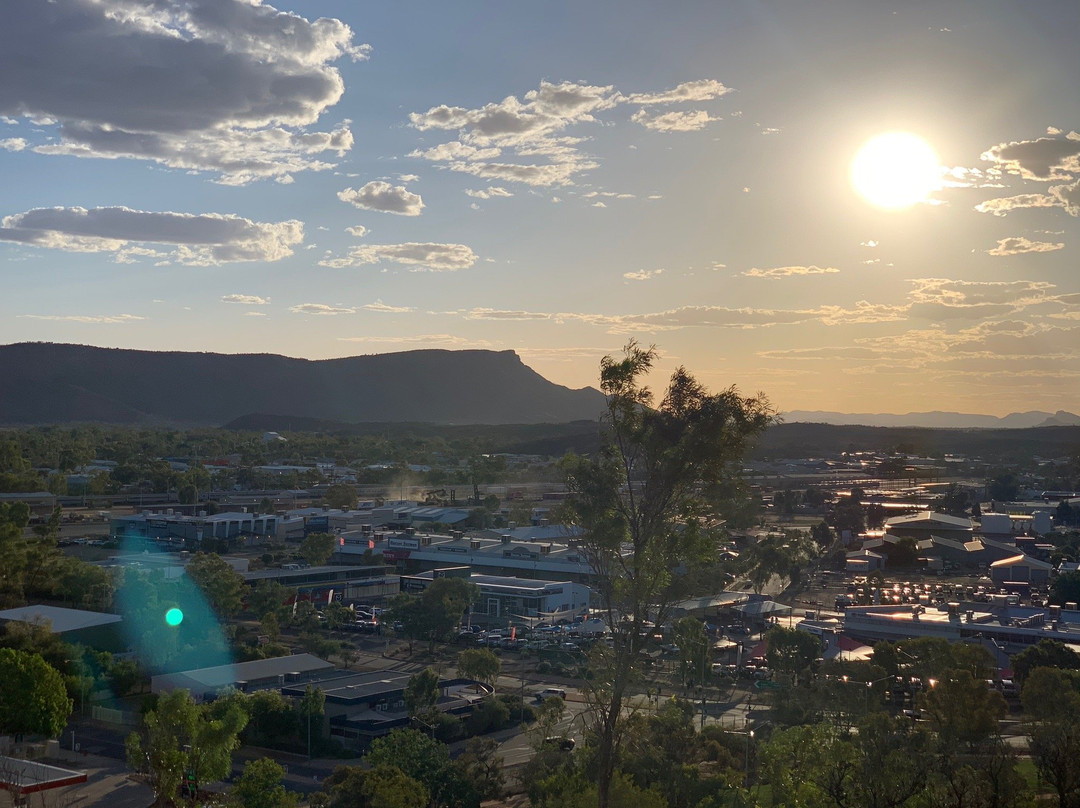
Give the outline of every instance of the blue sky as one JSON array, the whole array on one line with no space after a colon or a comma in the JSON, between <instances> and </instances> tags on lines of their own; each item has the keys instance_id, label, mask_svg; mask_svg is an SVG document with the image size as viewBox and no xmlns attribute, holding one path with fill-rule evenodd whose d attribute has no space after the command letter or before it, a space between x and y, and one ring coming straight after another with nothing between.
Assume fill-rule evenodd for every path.
<instances>
[{"instance_id":1,"label":"blue sky","mask_svg":"<svg viewBox=\"0 0 1080 808\"><path fill-rule=\"evenodd\" d=\"M765 392L780 408L896 412L938 409L1000 414L1026 409L1075 409L1080 385L1080 289L1076 269L1080 188L1079 5L1074 2L822 2L358 3L332 0L263 4L233 0L22 0L0 30L0 251L5 293L0 298L0 341L46 340L132 348L271 353L318 358L434 347L512 349L546 378L573 387L595 384L598 360L633 338L661 349L658 378L682 363L710 386ZM939 156L939 181L921 202L894 211L877 208L852 188L848 167L863 142L889 130L922 137Z\"/></svg>"}]
</instances>

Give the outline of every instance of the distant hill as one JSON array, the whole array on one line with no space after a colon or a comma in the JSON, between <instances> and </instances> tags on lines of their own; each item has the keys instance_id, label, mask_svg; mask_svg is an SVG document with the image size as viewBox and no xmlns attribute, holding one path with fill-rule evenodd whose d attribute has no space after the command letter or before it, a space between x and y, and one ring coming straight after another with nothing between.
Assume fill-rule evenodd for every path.
<instances>
[{"instance_id":1,"label":"distant hill","mask_svg":"<svg viewBox=\"0 0 1080 808\"><path fill-rule=\"evenodd\" d=\"M290 418L310 426L319 422L407 422L442 424L529 424L595 420L604 406L604 396L592 387L575 390L551 383L522 363L516 352L424 350L324 360L295 359L271 354L228 354L144 351L49 343L24 343L0 346L0 425L21 425L80 422L219 426L254 413L271 413L277 429L290 429Z\"/></svg>"},{"instance_id":2,"label":"distant hill","mask_svg":"<svg viewBox=\"0 0 1080 808\"><path fill-rule=\"evenodd\" d=\"M836 425L858 425L884 427L914 427L959 429L974 428L1014 428L1019 429L1046 426L1069 426L1080 425L1080 416L1063 410L1053 413L1038 411L1014 413L1001 417L986 415L938 411L898 414L845 413L822 411L793 411L783 413L783 420L788 423L820 423Z\"/></svg>"}]
</instances>

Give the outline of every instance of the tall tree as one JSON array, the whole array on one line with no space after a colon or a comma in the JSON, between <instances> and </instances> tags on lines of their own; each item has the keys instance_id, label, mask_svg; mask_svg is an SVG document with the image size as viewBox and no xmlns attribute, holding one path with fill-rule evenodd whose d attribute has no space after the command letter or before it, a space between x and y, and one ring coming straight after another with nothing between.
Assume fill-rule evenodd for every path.
<instances>
[{"instance_id":1,"label":"tall tree","mask_svg":"<svg viewBox=\"0 0 1080 808\"><path fill-rule=\"evenodd\" d=\"M211 609L221 617L231 617L238 613L242 607L245 585L242 577L225 561L218 555L199 552L192 556L185 569L186 573L204 594Z\"/></svg>"},{"instance_id":2,"label":"tall tree","mask_svg":"<svg viewBox=\"0 0 1080 808\"><path fill-rule=\"evenodd\" d=\"M410 716L431 723L439 696L439 676L432 668L426 668L410 678L404 690L403 697L407 709Z\"/></svg>"},{"instance_id":3,"label":"tall tree","mask_svg":"<svg viewBox=\"0 0 1080 808\"><path fill-rule=\"evenodd\" d=\"M574 522L585 530L581 545L594 573L596 599L612 633L613 643L609 653L598 651L593 660L607 670L589 681L589 713L597 741L597 787L600 808L609 808L627 690L642 659L644 626L651 618L659 625L669 617L673 569L714 557L723 497L749 444L771 421L774 413L765 398L743 398L734 388L710 395L683 367L675 370L661 403L655 407L644 380L656 361L656 351L629 342L621 359L606 357L601 361L601 389L607 398L601 449L591 458L572 456L564 460L570 497L567 508Z\"/></svg>"},{"instance_id":4,"label":"tall tree","mask_svg":"<svg viewBox=\"0 0 1080 808\"><path fill-rule=\"evenodd\" d=\"M493 686L501 673L501 661L492 651L485 649L466 649L458 654L457 663L457 670L459 675Z\"/></svg>"},{"instance_id":5,"label":"tall tree","mask_svg":"<svg viewBox=\"0 0 1080 808\"><path fill-rule=\"evenodd\" d=\"M281 782L285 774L284 768L271 758L259 758L245 763L244 768L232 791L233 796L239 800L243 808L296 808L300 798L300 794L287 791Z\"/></svg>"},{"instance_id":6,"label":"tall tree","mask_svg":"<svg viewBox=\"0 0 1080 808\"><path fill-rule=\"evenodd\" d=\"M74 705L68 696L62 676L38 654L3 647L0 651L0 706L0 730L14 735L35 734L57 737L63 729Z\"/></svg>"},{"instance_id":7,"label":"tall tree","mask_svg":"<svg viewBox=\"0 0 1080 808\"><path fill-rule=\"evenodd\" d=\"M338 540L335 536L325 533L311 533L304 538L300 545L299 552L306 562L313 566L320 566L327 563L337 548Z\"/></svg>"},{"instance_id":8,"label":"tall tree","mask_svg":"<svg viewBox=\"0 0 1080 808\"><path fill-rule=\"evenodd\" d=\"M239 735L249 719L239 704L231 704L218 718L204 705L196 704L187 690L177 690L161 696L155 708L144 715L145 738L136 732L128 736L126 743L128 766L138 770L148 769L157 807L168 805L174 801L185 775L196 793L200 785L225 778L231 770L232 754L239 745Z\"/></svg>"}]
</instances>

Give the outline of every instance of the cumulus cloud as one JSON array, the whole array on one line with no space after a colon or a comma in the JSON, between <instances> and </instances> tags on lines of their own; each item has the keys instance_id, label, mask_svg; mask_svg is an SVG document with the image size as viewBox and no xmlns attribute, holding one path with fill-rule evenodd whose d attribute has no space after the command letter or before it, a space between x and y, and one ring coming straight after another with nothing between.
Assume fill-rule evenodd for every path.
<instances>
[{"instance_id":1,"label":"cumulus cloud","mask_svg":"<svg viewBox=\"0 0 1080 808\"><path fill-rule=\"evenodd\" d=\"M687 82L668 91L623 96L610 85L600 86L571 82L552 83L545 81L519 99L515 96L474 108L442 104L410 115L410 125L420 131L455 131L456 139L415 150L408 156L443 163L447 169L489 179L545 187L571 185L577 176L598 166L580 151L581 138L563 134L571 126L599 123L600 114L621 104L657 105L683 101L702 102L723 96L731 90L714 79ZM712 120L706 111L676 112L651 116L643 110L634 117L656 131L672 132L699 129Z\"/></svg>"},{"instance_id":2,"label":"cumulus cloud","mask_svg":"<svg viewBox=\"0 0 1080 808\"><path fill-rule=\"evenodd\" d=\"M1018 237L1011 237L999 240L997 247L987 250L988 254L996 256L1008 256L1027 253L1034 253L1056 251L1064 248L1064 243L1032 241L1023 236Z\"/></svg>"},{"instance_id":3,"label":"cumulus cloud","mask_svg":"<svg viewBox=\"0 0 1080 808\"><path fill-rule=\"evenodd\" d=\"M302 303L290 307L289 311L293 313L314 315L319 316L332 316L344 314L354 314L356 309L348 307L339 307L315 303Z\"/></svg>"},{"instance_id":4,"label":"cumulus cloud","mask_svg":"<svg viewBox=\"0 0 1080 808\"><path fill-rule=\"evenodd\" d=\"M56 207L34 209L0 219L0 240L74 252L114 252L121 261L129 261L136 255L162 256L181 264L202 266L245 261L276 261L293 254L292 247L303 241L303 223L293 220L274 223L256 222L233 215L141 211L122 207L107 207L90 209ZM140 244L168 245L171 249L169 253L132 248Z\"/></svg>"},{"instance_id":5,"label":"cumulus cloud","mask_svg":"<svg viewBox=\"0 0 1080 808\"><path fill-rule=\"evenodd\" d=\"M313 21L253 0L69 0L51 3L29 3L0 27L0 113L54 129L57 138L34 147L39 153L150 160L169 167L217 172L226 182L239 183L262 177L285 177L298 171L323 169L332 165L319 158L326 153L340 156L353 145L348 126L321 132L308 129L343 96L344 84L333 62L343 57L366 58L369 46L353 44L353 32L340 20L323 18Z\"/></svg>"},{"instance_id":6,"label":"cumulus cloud","mask_svg":"<svg viewBox=\"0 0 1080 808\"><path fill-rule=\"evenodd\" d=\"M733 91L717 80L706 79L682 83L669 90L653 93L641 93L629 95L626 100L631 103L643 105L675 103L676 102L701 102L716 99Z\"/></svg>"},{"instance_id":7,"label":"cumulus cloud","mask_svg":"<svg viewBox=\"0 0 1080 808\"><path fill-rule=\"evenodd\" d=\"M644 110L640 110L630 117L635 122L651 130L665 133L697 131L704 128L708 123L717 119L710 116L706 110L675 111L653 116Z\"/></svg>"},{"instance_id":8,"label":"cumulus cloud","mask_svg":"<svg viewBox=\"0 0 1080 808\"><path fill-rule=\"evenodd\" d=\"M658 276L665 271L661 268L661 269L633 271L624 273L623 277L629 280L644 281L652 279Z\"/></svg>"},{"instance_id":9,"label":"cumulus cloud","mask_svg":"<svg viewBox=\"0 0 1080 808\"><path fill-rule=\"evenodd\" d=\"M145 320L145 317L129 314L107 315L50 315L26 314L17 316L22 318L51 321L73 322L83 324L125 324Z\"/></svg>"},{"instance_id":10,"label":"cumulus cloud","mask_svg":"<svg viewBox=\"0 0 1080 808\"><path fill-rule=\"evenodd\" d=\"M752 268L740 274L748 277L767 278L779 278L797 276L831 274L839 273L839 269L832 267L820 267L812 266L790 266L769 268L765 269L759 268Z\"/></svg>"},{"instance_id":11,"label":"cumulus cloud","mask_svg":"<svg viewBox=\"0 0 1080 808\"><path fill-rule=\"evenodd\" d=\"M485 200L496 197L510 197L514 195L506 189L499 186L491 186L485 189L466 189L465 192L468 196Z\"/></svg>"},{"instance_id":12,"label":"cumulus cloud","mask_svg":"<svg viewBox=\"0 0 1080 808\"><path fill-rule=\"evenodd\" d=\"M1080 169L1080 134L1069 132L1068 134L999 144L983 152L982 159L993 162L1003 170L1016 173L1027 179L1048 180L1068 178Z\"/></svg>"},{"instance_id":13,"label":"cumulus cloud","mask_svg":"<svg viewBox=\"0 0 1080 808\"><path fill-rule=\"evenodd\" d=\"M352 248L345 257L324 259L319 265L336 268L366 265L381 262L394 263L437 271L453 271L470 267L475 263L478 257L467 245L448 243L411 243L367 245Z\"/></svg>"},{"instance_id":14,"label":"cumulus cloud","mask_svg":"<svg viewBox=\"0 0 1080 808\"><path fill-rule=\"evenodd\" d=\"M346 232L356 237L361 238L365 237L368 233L369 229L362 225L357 225L355 226L347 227Z\"/></svg>"},{"instance_id":15,"label":"cumulus cloud","mask_svg":"<svg viewBox=\"0 0 1080 808\"><path fill-rule=\"evenodd\" d=\"M371 181L359 189L346 188L337 194L338 198L358 208L407 216L419 216L424 206L421 196L410 192L403 186L393 186L383 181Z\"/></svg>"},{"instance_id":16,"label":"cumulus cloud","mask_svg":"<svg viewBox=\"0 0 1080 808\"><path fill-rule=\"evenodd\" d=\"M253 295L239 294L228 294L221 297L221 302L242 304L245 305L269 305L271 301L267 298Z\"/></svg>"},{"instance_id":17,"label":"cumulus cloud","mask_svg":"<svg viewBox=\"0 0 1080 808\"><path fill-rule=\"evenodd\" d=\"M0 150L10 151L14 152L24 150L27 146L27 141L22 138L7 138L5 139L0 139Z\"/></svg>"}]
</instances>

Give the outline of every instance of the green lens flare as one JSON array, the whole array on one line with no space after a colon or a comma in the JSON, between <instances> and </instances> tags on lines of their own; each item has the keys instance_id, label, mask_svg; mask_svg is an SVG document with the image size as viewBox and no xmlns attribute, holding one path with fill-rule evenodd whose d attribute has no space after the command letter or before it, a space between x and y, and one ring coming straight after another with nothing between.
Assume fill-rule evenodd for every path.
<instances>
[{"instance_id":1,"label":"green lens flare","mask_svg":"<svg viewBox=\"0 0 1080 808\"><path fill-rule=\"evenodd\" d=\"M178 626L183 620L184 616L182 610L174 607L168 610L165 615L165 621L170 626Z\"/></svg>"}]
</instances>

